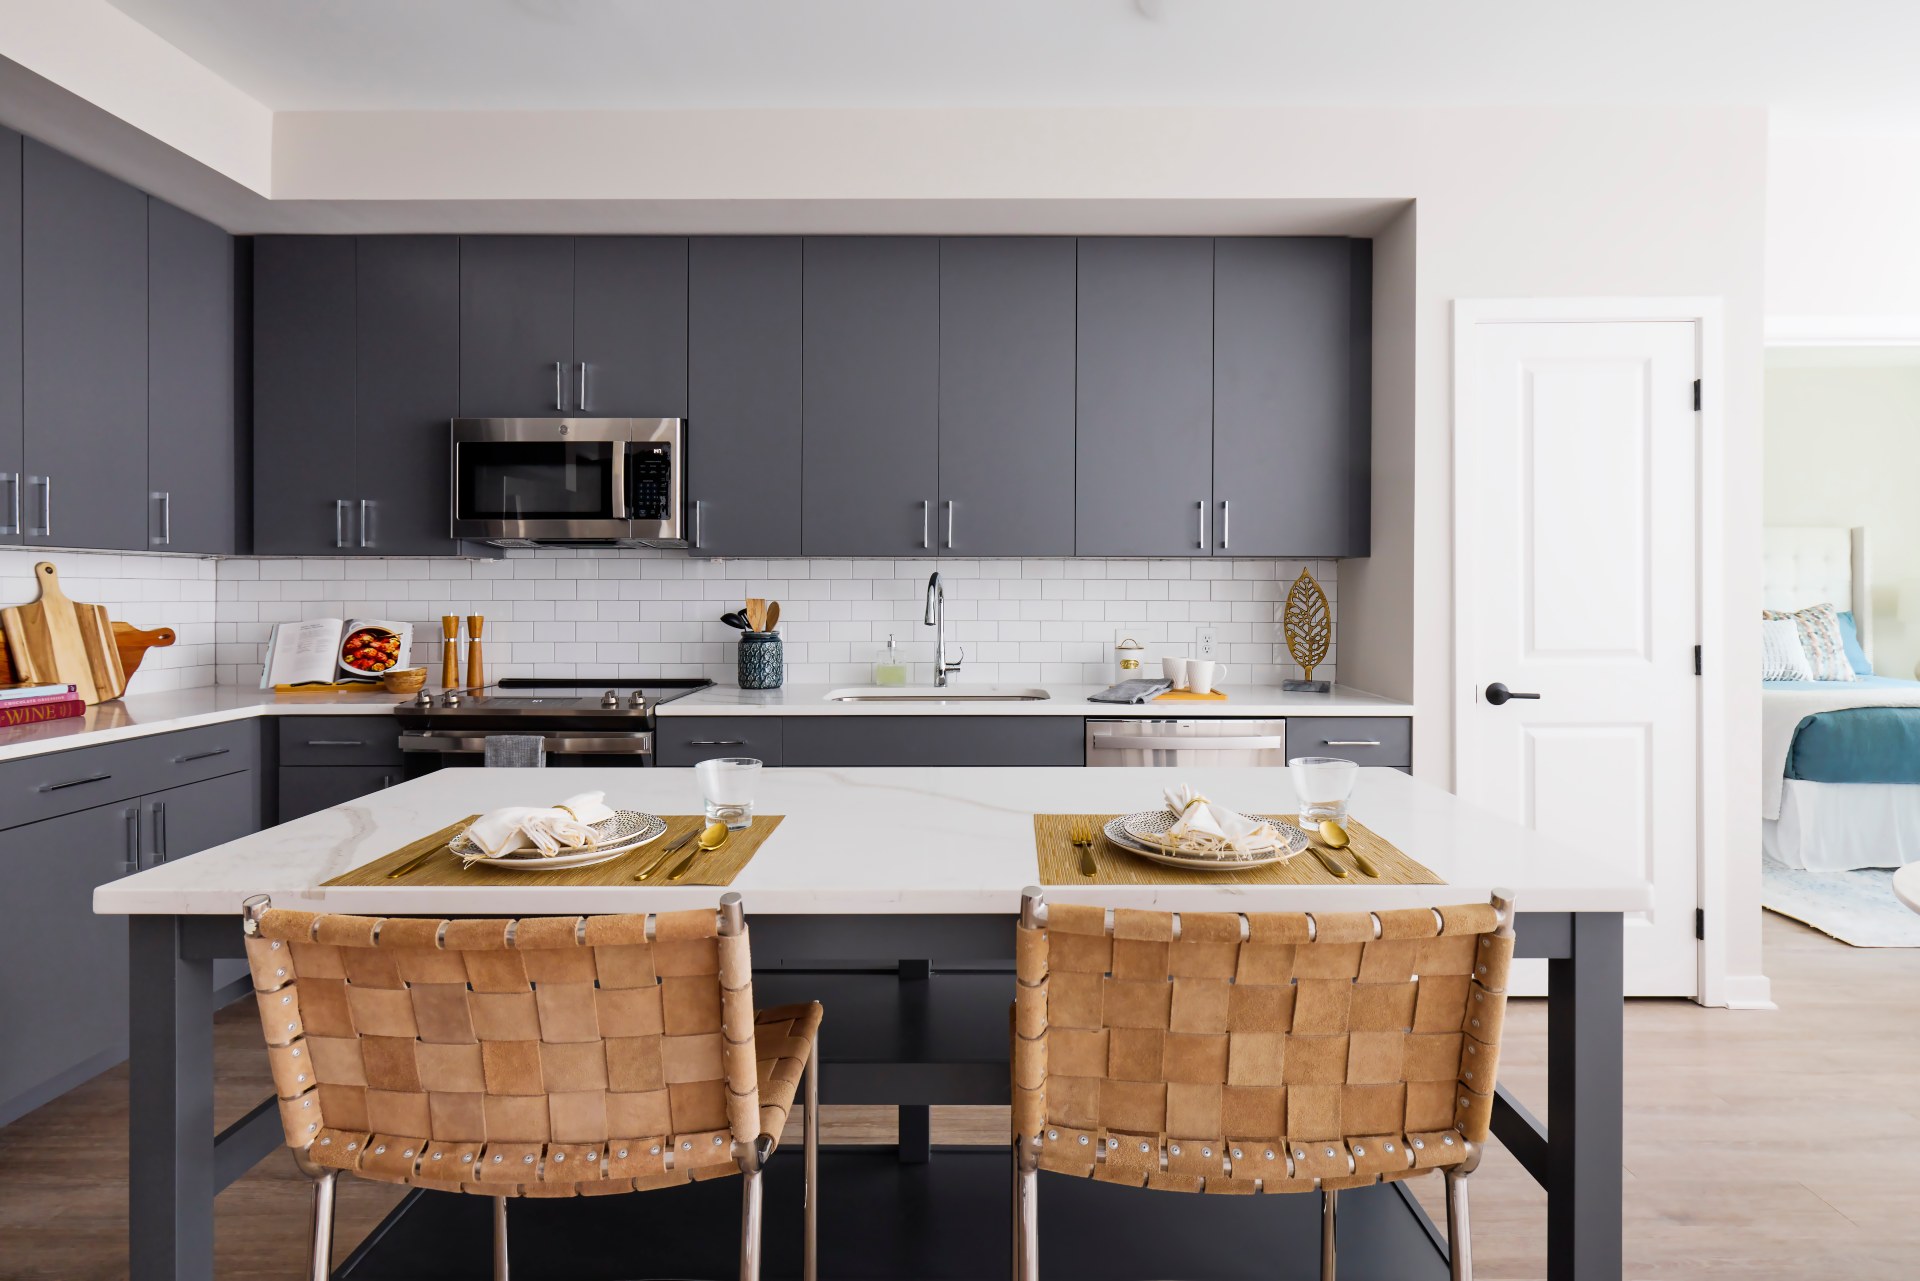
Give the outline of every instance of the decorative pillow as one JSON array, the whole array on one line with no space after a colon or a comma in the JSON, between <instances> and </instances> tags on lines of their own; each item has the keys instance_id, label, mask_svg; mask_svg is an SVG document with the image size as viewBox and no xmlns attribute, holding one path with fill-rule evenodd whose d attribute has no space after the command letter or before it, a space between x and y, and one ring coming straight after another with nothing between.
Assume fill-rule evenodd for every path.
<instances>
[{"instance_id":1,"label":"decorative pillow","mask_svg":"<svg viewBox=\"0 0 1920 1281\"><path fill-rule=\"evenodd\" d=\"M1800 640L1797 624L1792 618L1762 620L1762 681L1811 681L1813 676Z\"/></svg>"},{"instance_id":2,"label":"decorative pillow","mask_svg":"<svg viewBox=\"0 0 1920 1281\"><path fill-rule=\"evenodd\" d=\"M1832 604L1821 604L1793 612L1763 611L1763 618L1769 620L1792 620L1797 627L1802 649L1815 681L1851 682L1859 679L1847 657L1837 611Z\"/></svg>"},{"instance_id":3,"label":"decorative pillow","mask_svg":"<svg viewBox=\"0 0 1920 1281\"><path fill-rule=\"evenodd\" d=\"M1851 611L1841 611L1836 615L1840 623L1845 651L1850 665L1856 674L1862 676L1873 676L1873 667L1859 640L1854 616Z\"/></svg>"}]
</instances>

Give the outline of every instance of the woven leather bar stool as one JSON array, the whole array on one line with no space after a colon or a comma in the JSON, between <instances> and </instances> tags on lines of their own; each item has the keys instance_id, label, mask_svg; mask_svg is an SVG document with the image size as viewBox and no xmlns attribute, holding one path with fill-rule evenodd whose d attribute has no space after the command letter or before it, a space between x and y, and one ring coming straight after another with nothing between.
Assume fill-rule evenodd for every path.
<instances>
[{"instance_id":1,"label":"woven leather bar stool","mask_svg":"<svg viewBox=\"0 0 1920 1281\"><path fill-rule=\"evenodd\" d=\"M819 1003L754 1011L748 933L738 893L727 893L718 908L648 915L462 920L325 915L273 909L264 896L246 902L246 945L287 1141L301 1170L314 1180L312 1281L329 1278L335 1181L342 1171L370 1179L494 1198L494 1277L507 1278L506 1199L600 1195L646 1190L736 1174L744 1175L740 1253L741 1281L759 1277L763 1173L804 1079L804 1277L816 1278Z\"/></svg>"},{"instance_id":2,"label":"woven leather bar stool","mask_svg":"<svg viewBox=\"0 0 1920 1281\"><path fill-rule=\"evenodd\" d=\"M1511 894L1497 891L1490 904L1344 913L1170 913L1045 903L1038 887L1024 890L1019 928L1013 1062L1015 1281L1038 1281L1037 1174L1042 1170L1172 1191L1234 1194L1321 1192L1321 1273L1333 1281L1337 1192L1440 1170L1445 1180L1453 1278L1472 1277L1465 1179L1477 1166L1489 1129L1513 940Z\"/></svg>"}]
</instances>

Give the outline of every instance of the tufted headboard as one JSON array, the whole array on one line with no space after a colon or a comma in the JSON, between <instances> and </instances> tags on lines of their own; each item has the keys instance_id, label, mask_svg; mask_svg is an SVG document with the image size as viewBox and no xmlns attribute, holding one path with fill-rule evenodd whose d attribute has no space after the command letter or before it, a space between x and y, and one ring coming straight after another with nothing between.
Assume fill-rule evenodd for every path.
<instances>
[{"instance_id":1,"label":"tufted headboard","mask_svg":"<svg viewBox=\"0 0 1920 1281\"><path fill-rule=\"evenodd\" d=\"M1763 557L1763 609L1794 610L1827 602L1852 611L1861 647L1869 660L1873 657L1871 605L1868 582L1869 566L1866 529L1861 527L1767 527L1764 532Z\"/></svg>"}]
</instances>

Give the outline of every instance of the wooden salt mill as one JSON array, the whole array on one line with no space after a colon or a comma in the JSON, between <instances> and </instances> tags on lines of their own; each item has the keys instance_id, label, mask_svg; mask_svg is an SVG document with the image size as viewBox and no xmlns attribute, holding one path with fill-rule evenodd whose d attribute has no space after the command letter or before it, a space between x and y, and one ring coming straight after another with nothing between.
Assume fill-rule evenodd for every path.
<instances>
[{"instance_id":1,"label":"wooden salt mill","mask_svg":"<svg viewBox=\"0 0 1920 1281\"><path fill-rule=\"evenodd\" d=\"M457 615L444 615L441 619L443 642L442 687L450 690L459 686L459 658L458 649L459 619Z\"/></svg>"},{"instance_id":2,"label":"wooden salt mill","mask_svg":"<svg viewBox=\"0 0 1920 1281\"><path fill-rule=\"evenodd\" d=\"M475 690L481 689L485 684L482 644L482 633L485 621L482 615L469 615L466 619L469 638L467 656L467 688Z\"/></svg>"}]
</instances>

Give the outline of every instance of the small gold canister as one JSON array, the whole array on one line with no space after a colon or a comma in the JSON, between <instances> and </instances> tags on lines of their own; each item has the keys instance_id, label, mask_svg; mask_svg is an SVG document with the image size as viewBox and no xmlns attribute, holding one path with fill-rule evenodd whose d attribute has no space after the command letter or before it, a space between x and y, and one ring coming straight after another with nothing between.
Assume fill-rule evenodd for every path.
<instances>
[{"instance_id":1,"label":"small gold canister","mask_svg":"<svg viewBox=\"0 0 1920 1281\"><path fill-rule=\"evenodd\" d=\"M1118 682L1139 678L1144 675L1144 647L1131 637L1124 637L1114 647L1114 682Z\"/></svg>"}]
</instances>

